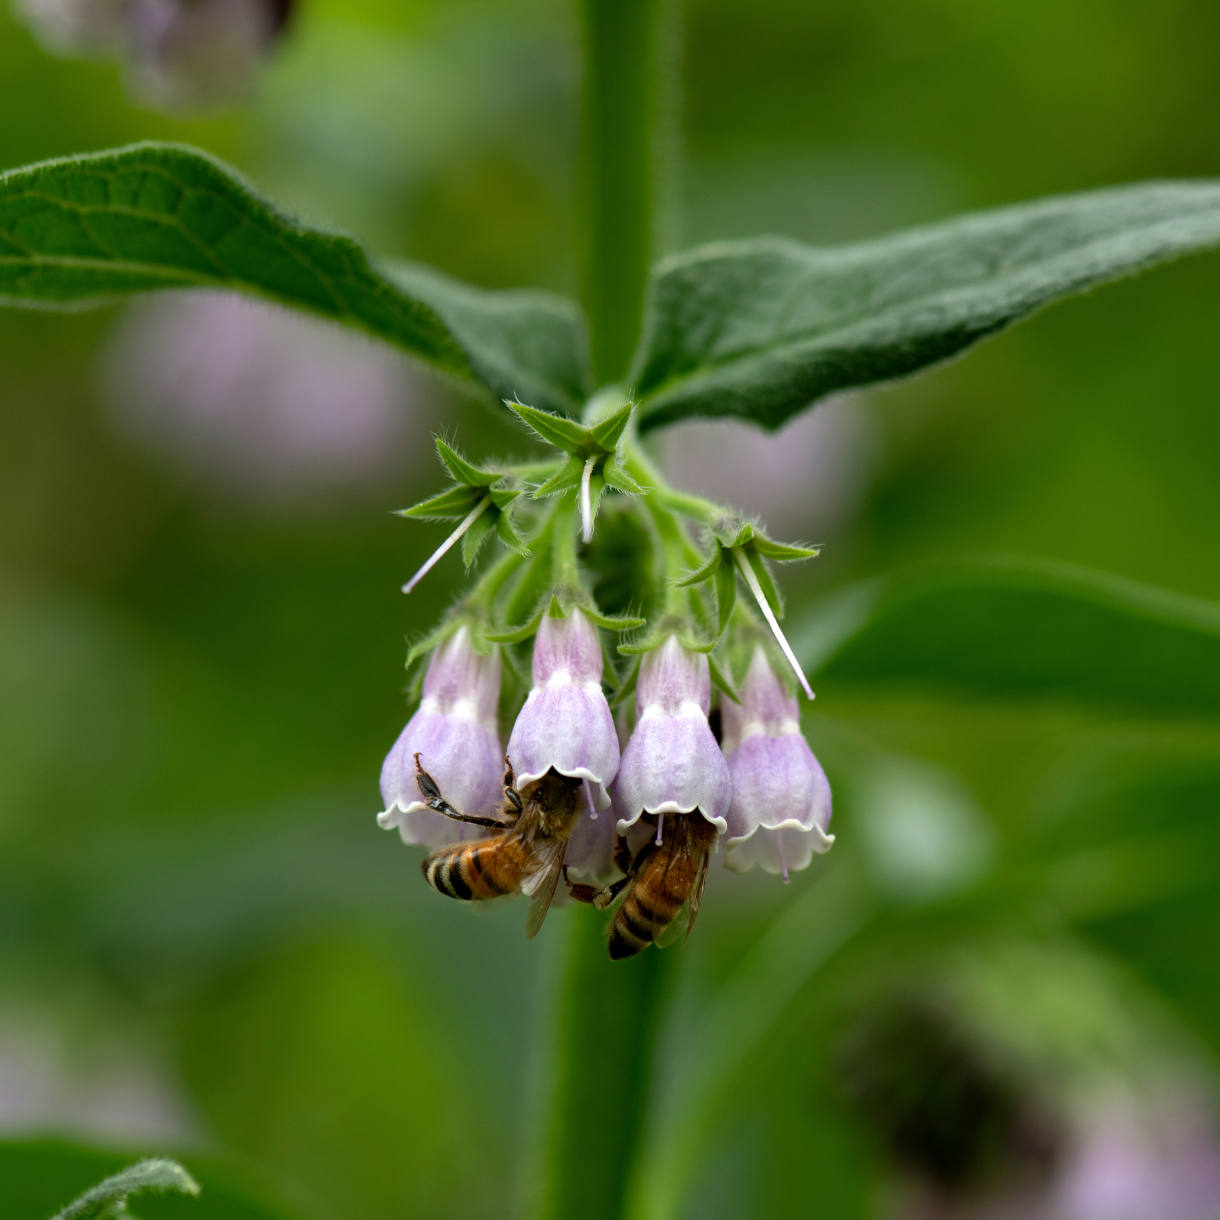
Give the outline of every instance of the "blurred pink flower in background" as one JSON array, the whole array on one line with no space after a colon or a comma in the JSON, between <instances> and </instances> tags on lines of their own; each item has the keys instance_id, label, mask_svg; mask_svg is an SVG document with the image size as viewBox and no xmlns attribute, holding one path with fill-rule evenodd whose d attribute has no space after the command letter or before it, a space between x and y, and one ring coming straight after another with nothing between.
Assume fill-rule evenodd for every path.
<instances>
[{"instance_id":1,"label":"blurred pink flower in background","mask_svg":"<svg viewBox=\"0 0 1220 1220\"><path fill-rule=\"evenodd\" d=\"M1183 1089L1150 1100L1133 1097L1106 1100L1082 1119L1075 1147L1048 1194L1043 1215L1049 1220L1216 1220L1220 1215L1220 1131L1215 1113L1202 1099Z\"/></svg>"},{"instance_id":2,"label":"blurred pink flower in background","mask_svg":"<svg viewBox=\"0 0 1220 1220\"><path fill-rule=\"evenodd\" d=\"M200 1123L171 1071L160 1055L133 1039L92 1030L87 1044L70 1020L49 1019L47 1012L8 1002L0 1011L0 1132L26 1132L43 1129L112 1141L152 1141L182 1143L199 1139Z\"/></svg>"},{"instance_id":3,"label":"blurred pink flower in background","mask_svg":"<svg viewBox=\"0 0 1220 1220\"><path fill-rule=\"evenodd\" d=\"M14 0L15 11L47 49L57 54L116 58L124 63L133 91L145 102L170 109L209 107L235 100L250 90L259 68L285 27L293 7L291 0Z\"/></svg>"},{"instance_id":4,"label":"blurred pink flower in background","mask_svg":"<svg viewBox=\"0 0 1220 1220\"><path fill-rule=\"evenodd\" d=\"M108 53L123 37L125 15L129 7L128 0L14 0L14 12L32 31L45 48L55 53L86 55Z\"/></svg>"},{"instance_id":5,"label":"blurred pink flower in background","mask_svg":"<svg viewBox=\"0 0 1220 1220\"><path fill-rule=\"evenodd\" d=\"M430 388L393 349L327 323L225 292L160 293L131 307L113 335L103 367L106 406L117 427L136 445L194 477L205 488L257 501L297 501L393 478L398 482L426 447L406 444L411 436L424 436L431 430Z\"/></svg>"},{"instance_id":6,"label":"blurred pink flower in background","mask_svg":"<svg viewBox=\"0 0 1220 1220\"><path fill-rule=\"evenodd\" d=\"M776 536L809 536L812 530L821 542L832 527L849 519L867 492L878 449L877 432L859 395L834 397L773 434L728 419L682 423L665 430L662 441L664 465L672 481L683 488L735 506L750 515L760 517Z\"/></svg>"},{"instance_id":7,"label":"blurred pink flower in background","mask_svg":"<svg viewBox=\"0 0 1220 1220\"><path fill-rule=\"evenodd\" d=\"M886 1213L890 1220L1216 1220L1220 1215L1220 1133L1214 1112L1202 1098L1186 1090L1167 1088L1155 1096L1116 1095L1097 1101L1071 1121L1048 1175L998 1173L996 1182L959 1193L926 1183L908 1185L912 1191Z\"/></svg>"}]
</instances>

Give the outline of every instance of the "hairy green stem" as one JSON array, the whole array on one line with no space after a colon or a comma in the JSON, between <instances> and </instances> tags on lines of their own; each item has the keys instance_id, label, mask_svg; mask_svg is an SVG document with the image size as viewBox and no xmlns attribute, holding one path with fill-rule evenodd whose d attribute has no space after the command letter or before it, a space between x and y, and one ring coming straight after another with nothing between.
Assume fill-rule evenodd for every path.
<instances>
[{"instance_id":1,"label":"hairy green stem","mask_svg":"<svg viewBox=\"0 0 1220 1220\"><path fill-rule=\"evenodd\" d=\"M583 237L582 298L590 324L593 373L599 385L625 376L639 333L649 268L658 251L657 216L663 169L673 165L672 140L665 137L675 109L665 92L676 84L674 61L676 23L672 0L580 0L585 69L582 113L581 202Z\"/></svg>"},{"instance_id":2,"label":"hairy green stem","mask_svg":"<svg viewBox=\"0 0 1220 1220\"><path fill-rule=\"evenodd\" d=\"M660 1024L658 1015L673 965L670 955L651 948L633 959L615 962L607 956L603 914L578 904L565 912L563 958L556 998L554 1027L548 1031L552 1065L551 1094L539 1138L542 1142L541 1191L530 1214L538 1220L566 1220L576 1214L583 1220L621 1220L625 1208L629 1175L638 1158L640 1137L650 1102L654 1063L654 1039Z\"/></svg>"},{"instance_id":3,"label":"hairy green stem","mask_svg":"<svg viewBox=\"0 0 1220 1220\"><path fill-rule=\"evenodd\" d=\"M576 522L577 504L574 492L564 492L558 498L551 517L550 527L552 534L552 583L556 590L561 588L578 589L581 585L576 549Z\"/></svg>"}]
</instances>

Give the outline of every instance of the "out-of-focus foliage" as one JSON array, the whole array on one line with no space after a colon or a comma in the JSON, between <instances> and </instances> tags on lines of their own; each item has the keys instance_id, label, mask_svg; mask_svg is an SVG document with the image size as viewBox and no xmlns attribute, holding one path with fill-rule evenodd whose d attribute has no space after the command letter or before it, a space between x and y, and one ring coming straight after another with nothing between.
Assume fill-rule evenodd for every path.
<instances>
[{"instance_id":1,"label":"out-of-focus foliage","mask_svg":"<svg viewBox=\"0 0 1220 1220\"><path fill-rule=\"evenodd\" d=\"M442 386L404 388L405 432L386 440L402 476L371 475L302 500L222 498L130 441L103 404L100 371L122 315L110 312L0 316L0 980L0 1120L9 1132L57 1131L127 1151L69 1169L23 1145L4 1160L35 1167L31 1215L44 1216L139 1152L180 1154L205 1188L200 1200L155 1199L147 1214L207 1215L229 1165L253 1161L299 1216L501 1216L531 1161L521 1104L539 1084L527 1047L545 1012L555 926L526 947L517 910L455 911L421 884L416 858L375 829L377 767L403 720L403 636L425 631L463 579L454 557L405 603L396 590L440 537L387 512L440 488L429 437ZM821 557L787 584L788 613L811 651L836 642L806 728L836 790L836 850L791 886L714 872L696 936L678 953L674 1021L663 1047L661 1105L638 1197L658 1182L681 1215L803 1214L810 1204L845 1220L892 1212L905 1172L841 1084L841 1047L924 974L984 992L994 957L1021 983L1057 962L1052 1024L1098 1032L1098 994L1130 1014L1137 1033L1106 1044L1110 1078L1126 1074L1132 1048L1189 1079L1215 1112L1220 990L1209 950L1220 930L1220 778L1211 613L1172 609L1220 599L1215 497L1217 256L1206 255L1057 307L945 369L832 407L860 419L870 443L850 450L854 482L835 499L812 487L796 532L825 544ZM686 7L686 164L675 168L679 244L775 231L814 244L859 239L981 206L1153 177L1214 176L1220 10L1206 1L996 4L924 0L901 6L710 1ZM577 58L570 6L560 0L466 0L453 4L318 1L303 9L250 105L203 119L167 118L129 102L115 67L49 58L6 12L0 13L0 103L26 120L0 125L0 165L13 165L148 138L191 141L231 161L300 215L493 289L532 285L573 292L569 200ZM529 443L507 420L444 401L473 460ZM964 602L926 568L979 552L1014 555ZM752 466L715 491L748 511ZM1156 587L1134 619L1123 611L1125 581ZM1044 629L1052 611L1077 623L1076 647ZM776 465L793 457L797 424L773 440Z\"/></svg>"}]
</instances>

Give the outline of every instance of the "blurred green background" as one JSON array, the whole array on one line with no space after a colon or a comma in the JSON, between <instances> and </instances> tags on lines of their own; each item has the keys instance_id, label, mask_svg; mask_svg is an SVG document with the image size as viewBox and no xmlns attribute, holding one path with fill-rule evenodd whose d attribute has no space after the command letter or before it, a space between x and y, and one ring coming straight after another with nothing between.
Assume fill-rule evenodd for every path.
<instances>
[{"instance_id":1,"label":"blurred green background","mask_svg":"<svg viewBox=\"0 0 1220 1220\"><path fill-rule=\"evenodd\" d=\"M409 602L396 591L440 537L388 514L439 485L429 438L442 427L476 456L525 447L508 423L359 338L345 358L356 380L310 414L267 403L276 366L308 358L316 333L259 340L270 310L256 307L190 360L172 355L194 324L160 305L68 315L0 312L0 1130L6 1138L64 1137L115 1155L30 1143L2 1154L0 1184L38 1217L132 1152L179 1152L205 1183L205 1198L147 1214L255 1215L208 1193L207 1165L283 1217L503 1216L528 1179L534 1031L546 1019L561 913L535 945L522 943L519 908L456 912L420 884L417 857L375 826L378 766L404 720L403 639L428 627L461 584L460 564L448 560ZM1111 650L1095 697L1020 691L1020 683L883 681L828 669L805 727L835 787L837 848L786 889L769 877L713 875L697 934L679 954L652 1172L672 1183L674 1215L888 1217L992 1216L993 1195L1031 1190L1024 1214L1070 1220L1208 1220L1220 1215L1216 1058L1220 1051L1220 709L1112 695L1130 656ZM982 206L1132 179L1218 174L1220 7L1207 0L994 3L691 0L684 14L683 160L673 167L672 245L773 231L820 243L852 239ZM1219 602L1220 258L1211 254L1066 303L918 380L832 402L775 439L686 424L667 445L677 475L826 548L788 585L789 615L804 639L855 584L987 552L1063 562ZM6 9L0 20L0 167L152 137L187 140L231 161L287 209L486 286L536 284L574 293L572 181L580 56L573 7L561 0L314 0L304 5L249 101L206 117L166 117L131 99L114 64L51 57ZM1065 1184L1116 1117L1127 1124L1124 1167L1150 1146L1198 1189L1173 1201L1104 1179L1128 1212L1073 1197ZM1001 659L1031 631L1023 615L996 613L989 644ZM258 367L227 383L216 368L231 350Z\"/></svg>"}]
</instances>

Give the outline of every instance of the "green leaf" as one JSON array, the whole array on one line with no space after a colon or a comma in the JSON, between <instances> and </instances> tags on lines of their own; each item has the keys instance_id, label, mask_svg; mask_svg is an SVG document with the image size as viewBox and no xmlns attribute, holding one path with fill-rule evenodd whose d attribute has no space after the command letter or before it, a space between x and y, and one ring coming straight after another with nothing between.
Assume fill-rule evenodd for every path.
<instances>
[{"instance_id":1,"label":"green leaf","mask_svg":"<svg viewBox=\"0 0 1220 1220\"><path fill-rule=\"evenodd\" d=\"M590 431L593 438L606 452L613 452L617 445L630 420L635 408L635 402L628 402L618 410L606 418L591 426Z\"/></svg>"},{"instance_id":2,"label":"green leaf","mask_svg":"<svg viewBox=\"0 0 1220 1220\"><path fill-rule=\"evenodd\" d=\"M731 561L721 563L713 573L713 579L716 598L717 614L717 633L722 636L729 624L736 604L736 582L737 574L735 565Z\"/></svg>"},{"instance_id":3,"label":"green leaf","mask_svg":"<svg viewBox=\"0 0 1220 1220\"><path fill-rule=\"evenodd\" d=\"M406 265L376 268L352 239L293 222L265 203L229 168L205 154L183 146L147 143L102 153L49 161L0 175L0 303L58 308L98 303L135 292L180 287L229 288L261 296L365 330L404 349L442 372L481 388L496 400L519 395L556 411L576 411L588 393L587 342L578 308L561 298L535 292L487 292L458 283L430 269Z\"/></svg>"},{"instance_id":4,"label":"green leaf","mask_svg":"<svg viewBox=\"0 0 1220 1220\"><path fill-rule=\"evenodd\" d=\"M105 1217L120 1217L129 1215L125 1206L130 1195L147 1192L175 1192L188 1195L198 1195L200 1188L193 1178L176 1162L160 1159L149 1159L137 1163L105 1179L85 1192L57 1214L52 1220L101 1220Z\"/></svg>"},{"instance_id":5,"label":"green leaf","mask_svg":"<svg viewBox=\"0 0 1220 1220\"><path fill-rule=\"evenodd\" d=\"M487 632L487 639L492 642L502 644L516 644L524 642L532 638L536 634L546 608L545 605L539 605L533 614L523 622L515 626L507 626L501 629Z\"/></svg>"},{"instance_id":6,"label":"green leaf","mask_svg":"<svg viewBox=\"0 0 1220 1220\"><path fill-rule=\"evenodd\" d=\"M713 652L709 652L708 656L710 680L726 697L736 703L740 703L740 699L728 673L723 669Z\"/></svg>"},{"instance_id":7,"label":"green leaf","mask_svg":"<svg viewBox=\"0 0 1220 1220\"><path fill-rule=\"evenodd\" d=\"M463 562L467 572L472 567L484 540L495 527L495 518L503 515L494 510L484 512L473 521L462 538L461 551Z\"/></svg>"},{"instance_id":8,"label":"green leaf","mask_svg":"<svg viewBox=\"0 0 1220 1220\"><path fill-rule=\"evenodd\" d=\"M754 548L760 554L768 559L779 562L794 562L818 556L821 548L789 544L779 543L758 532L753 539Z\"/></svg>"},{"instance_id":9,"label":"green leaf","mask_svg":"<svg viewBox=\"0 0 1220 1220\"><path fill-rule=\"evenodd\" d=\"M573 454L582 454L589 447L591 436L586 428L570 419L515 401L506 401L505 405L537 436L546 443Z\"/></svg>"},{"instance_id":10,"label":"green leaf","mask_svg":"<svg viewBox=\"0 0 1220 1220\"><path fill-rule=\"evenodd\" d=\"M431 654L440 643L450 632L452 625L448 622L442 622L426 634L409 645L405 664L405 668L409 671L418 660Z\"/></svg>"},{"instance_id":11,"label":"green leaf","mask_svg":"<svg viewBox=\"0 0 1220 1220\"><path fill-rule=\"evenodd\" d=\"M442 439L436 437L435 444L438 456L456 482L476 487L488 487L501 477L501 472L476 467Z\"/></svg>"},{"instance_id":12,"label":"green leaf","mask_svg":"<svg viewBox=\"0 0 1220 1220\"><path fill-rule=\"evenodd\" d=\"M602 467L602 471L606 484L625 494L634 495L645 495L647 490L628 474L615 457L608 457Z\"/></svg>"},{"instance_id":13,"label":"green leaf","mask_svg":"<svg viewBox=\"0 0 1220 1220\"><path fill-rule=\"evenodd\" d=\"M596 626L610 632L619 633L637 630L645 625L646 620L639 616L627 614L608 614L603 612L594 604L590 603L580 605L583 611Z\"/></svg>"},{"instance_id":14,"label":"green leaf","mask_svg":"<svg viewBox=\"0 0 1220 1220\"><path fill-rule=\"evenodd\" d=\"M709 580L727 563L730 567L732 563L731 556L726 554L724 548L717 544L713 544L713 551L709 558L698 568L677 582L680 587L691 587Z\"/></svg>"},{"instance_id":15,"label":"green leaf","mask_svg":"<svg viewBox=\"0 0 1220 1220\"><path fill-rule=\"evenodd\" d=\"M203 1185L200 1199L192 1198L199 1190L191 1175L171 1161L146 1161L123 1168L133 1157L59 1140L29 1139L0 1142L0 1181L2 1185L4 1220L58 1220L62 1217L127 1216L132 1213L114 1210L122 1196L144 1191L138 1202L141 1220L283 1220L291 1214L278 1203L266 1202L267 1190L248 1181L244 1172L235 1173L231 1164L204 1153L193 1152L191 1160ZM59 1212L64 1195L78 1194L76 1201Z\"/></svg>"},{"instance_id":16,"label":"green leaf","mask_svg":"<svg viewBox=\"0 0 1220 1220\"><path fill-rule=\"evenodd\" d=\"M663 260L654 271L644 329L631 376L640 404L638 416L641 430L693 416L739 416L773 429L826 393L903 376L946 358L1057 299L1189 252L1220 244L1220 181L1184 181L1133 185L1056 198L966 216L872 241L822 249L775 237L710 245Z\"/></svg>"},{"instance_id":17,"label":"green leaf","mask_svg":"<svg viewBox=\"0 0 1220 1220\"><path fill-rule=\"evenodd\" d=\"M1038 697L1121 706L1140 713L1220 716L1220 605L1094 572L1044 562L996 559L959 564L850 589L808 614L793 641L798 654L823 684L857 684L868 689L916 686L986 697Z\"/></svg>"},{"instance_id":18,"label":"green leaf","mask_svg":"<svg viewBox=\"0 0 1220 1220\"><path fill-rule=\"evenodd\" d=\"M494 514L497 535L504 544L522 556L529 556L530 548L515 529L510 516L508 512L501 511Z\"/></svg>"},{"instance_id":19,"label":"green leaf","mask_svg":"<svg viewBox=\"0 0 1220 1220\"><path fill-rule=\"evenodd\" d=\"M445 520L465 517L479 502L480 498L478 491L468 485L463 484L454 486L412 506L396 511L396 515L407 518L429 520Z\"/></svg>"},{"instance_id":20,"label":"green leaf","mask_svg":"<svg viewBox=\"0 0 1220 1220\"><path fill-rule=\"evenodd\" d=\"M558 471L535 489L530 498L543 499L580 484L584 463L580 458L572 456L562 465Z\"/></svg>"}]
</instances>

